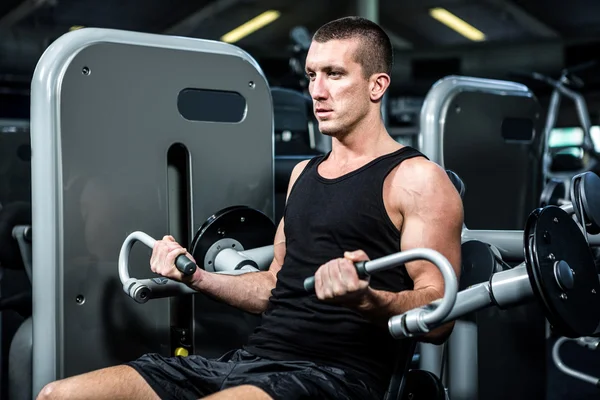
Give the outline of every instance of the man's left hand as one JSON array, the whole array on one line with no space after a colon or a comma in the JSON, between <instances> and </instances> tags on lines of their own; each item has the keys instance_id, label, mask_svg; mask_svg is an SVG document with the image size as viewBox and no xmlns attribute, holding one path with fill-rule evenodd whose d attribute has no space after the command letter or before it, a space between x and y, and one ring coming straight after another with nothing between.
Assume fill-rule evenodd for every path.
<instances>
[{"instance_id":1,"label":"man's left hand","mask_svg":"<svg viewBox=\"0 0 600 400\"><path fill-rule=\"evenodd\" d=\"M357 251L344 253L344 258L340 258L332 260L321 266L317 271L315 275L315 290L317 297L321 300L349 306L353 306L361 302L369 289L369 281L359 278L354 263L361 261L367 261L370 259L362 249Z\"/></svg>"}]
</instances>

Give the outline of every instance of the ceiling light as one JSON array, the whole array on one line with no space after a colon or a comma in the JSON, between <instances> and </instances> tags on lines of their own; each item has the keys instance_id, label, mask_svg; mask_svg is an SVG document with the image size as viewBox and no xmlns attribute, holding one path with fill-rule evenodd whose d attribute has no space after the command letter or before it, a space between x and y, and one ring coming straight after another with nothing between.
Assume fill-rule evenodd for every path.
<instances>
[{"instance_id":1,"label":"ceiling light","mask_svg":"<svg viewBox=\"0 0 600 400\"><path fill-rule=\"evenodd\" d=\"M450 12L443 8L432 8L429 12L432 17L467 38L473 41L485 41L485 34Z\"/></svg>"},{"instance_id":2,"label":"ceiling light","mask_svg":"<svg viewBox=\"0 0 600 400\"><path fill-rule=\"evenodd\" d=\"M238 27L229 32L221 37L221 40L228 43L234 43L249 35L258 30L271 23L280 17L280 11L270 10L261 14Z\"/></svg>"}]
</instances>

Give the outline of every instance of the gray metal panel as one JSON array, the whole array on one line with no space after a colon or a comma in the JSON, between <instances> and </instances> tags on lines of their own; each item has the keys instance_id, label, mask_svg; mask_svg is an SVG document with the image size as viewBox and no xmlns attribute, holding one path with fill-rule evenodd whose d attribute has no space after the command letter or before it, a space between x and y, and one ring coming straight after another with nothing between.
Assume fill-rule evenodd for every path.
<instances>
[{"instance_id":1,"label":"gray metal panel","mask_svg":"<svg viewBox=\"0 0 600 400\"><path fill-rule=\"evenodd\" d=\"M467 188L464 200L466 226L470 229L522 229L527 215L537 204L541 190L541 178L540 174L543 126L542 111L537 100L526 86L512 82L466 77L451 76L438 81L427 95L421 115L421 130L419 138L421 150L434 161L458 174L464 182ZM523 118L533 120L535 135L533 142L529 145L506 142L501 134L502 124L506 118Z\"/></svg>"},{"instance_id":2,"label":"gray metal panel","mask_svg":"<svg viewBox=\"0 0 600 400\"><path fill-rule=\"evenodd\" d=\"M273 130L272 103L266 80L254 60L235 46L202 40L99 29L85 29L67 34L52 44L38 64L32 86L33 207L34 261L34 395L49 381L125 361L150 351L166 354L169 348L169 299L161 299L140 306L122 292L117 275L117 261L120 245L128 233L141 229L157 239L168 233L167 151L174 142L184 143L190 154L192 185L192 228L197 229L206 218L220 209L236 204L248 205L273 216ZM236 125L186 121L177 111L177 94L188 87L237 91L247 99L246 119ZM132 249L132 275L149 278L149 251L139 247ZM86 299L81 305L75 300L81 295ZM91 72L87 75L82 73L85 66Z\"/></svg>"},{"instance_id":3,"label":"gray metal panel","mask_svg":"<svg viewBox=\"0 0 600 400\"><path fill-rule=\"evenodd\" d=\"M453 170L460 176L467 188L464 196L465 224L469 229L518 230L522 229L530 212L537 207L541 190L541 156L542 146L539 133L532 144L509 142L502 137L502 123L508 118L520 118L534 121L537 134L542 131L541 108L535 98L521 95L516 96L477 92L463 92L456 95L450 102L445 118L443 151L445 168Z\"/></svg>"},{"instance_id":4,"label":"gray metal panel","mask_svg":"<svg viewBox=\"0 0 600 400\"><path fill-rule=\"evenodd\" d=\"M521 95L532 97L531 91L524 85L512 82L489 79L460 76L448 76L436 82L429 91L424 101L420 116L420 131L418 139L418 148L433 161L442 166L445 166L443 148L444 140L443 133L446 115L448 111L449 103L457 94L464 92L478 92L502 95L517 96Z\"/></svg>"}]
</instances>

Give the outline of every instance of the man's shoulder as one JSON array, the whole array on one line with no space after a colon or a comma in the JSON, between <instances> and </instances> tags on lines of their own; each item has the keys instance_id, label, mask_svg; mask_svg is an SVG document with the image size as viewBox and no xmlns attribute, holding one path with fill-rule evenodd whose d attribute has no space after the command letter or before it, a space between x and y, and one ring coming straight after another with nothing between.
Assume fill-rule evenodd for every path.
<instances>
[{"instance_id":1,"label":"man's shoulder","mask_svg":"<svg viewBox=\"0 0 600 400\"><path fill-rule=\"evenodd\" d=\"M292 179L296 179L304 170L307 166L314 159L306 159L297 163L294 167L291 175Z\"/></svg>"},{"instance_id":2,"label":"man's shoulder","mask_svg":"<svg viewBox=\"0 0 600 400\"><path fill-rule=\"evenodd\" d=\"M405 160L398 165L391 176L394 186L413 188L426 187L430 185L434 185L448 179L445 170L438 164L425 158L420 156Z\"/></svg>"},{"instance_id":3,"label":"man's shoulder","mask_svg":"<svg viewBox=\"0 0 600 400\"><path fill-rule=\"evenodd\" d=\"M391 199L395 207L406 212L409 211L419 212L423 210L435 210L440 208L446 208L452 211L459 212L462 207L462 202L458 193L454 185L450 180L446 171L438 164L422 157L417 157L405 161L400 164L391 178L392 195Z\"/></svg>"}]
</instances>

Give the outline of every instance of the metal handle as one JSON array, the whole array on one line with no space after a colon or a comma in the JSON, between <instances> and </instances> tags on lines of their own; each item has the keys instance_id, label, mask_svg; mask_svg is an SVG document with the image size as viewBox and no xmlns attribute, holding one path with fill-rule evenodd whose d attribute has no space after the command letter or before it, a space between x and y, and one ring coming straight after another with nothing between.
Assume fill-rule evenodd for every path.
<instances>
[{"instance_id":1,"label":"metal handle","mask_svg":"<svg viewBox=\"0 0 600 400\"><path fill-rule=\"evenodd\" d=\"M444 279L445 285L444 296L440 301L438 306L433 309L419 309L415 320L421 332L429 332L429 326L437 325L449 315L455 303L458 290L458 281L453 268L449 261L441 254L435 250L424 248L417 248L396 253L373 260L367 261L362 265L365 274L370 275L377 271L393 268L411 261L418 260L426 260L431 262L438 267ZM305 279L304 285L310 287L312 277ZM312 284L314 288L314 280Z\"/></svg>"},{"instance_id":2,"label":"metal handle","mask_svg":"<svg viewBox=\"0 0 600 400\"><path fill-rule=\"evenodd\" d=\"M131 250L135 242L140 242L150 248L154 247L156 240L142 231L135 231L128 236L123 243L120 251L118 263L119 275L125 293L141 304L152 298L167 297L182 294L191 294L196 292L183 283L177 282L164 278L149 279L139 280L135 278L131 278L129 272L129 258ZM180 255L175 262L176 267L185 275L190 275L194 273L197 265L185 255Z\"/></svg>"},{"instance_id":3,"label":"metal handle","mask_svg":"<svg viewBox=\"0 0 600 400\"><path fill-rule=\"evenodd\" d=\"M130 252L134 243L139 241L151 249L155 246L156 240L144 232L136 231L130 234L125 240L121 248L119 256L119 273L121 281L124 282L129 279L129 268L128 264ZM185 275L191 275L195 272L196 264L185 255L179 255L175 262L177 269Z\"/></svg>"},{"instance_id":4,"label":"metal handle","mask_svg":"<svg viewBox=\"0 0 600 400\"><path fill-rule=\"evenodd\" d=\"M600 387L600 379L596 377L586 374L571 368L564 364L559 354L560 347L567 341L574 341L574 339L564 337L560 337L556 342L553 347L552 352L552 358L557 368L564 373L570 376L596 386L596 387Z\"/></svg>"}]
</instances>

